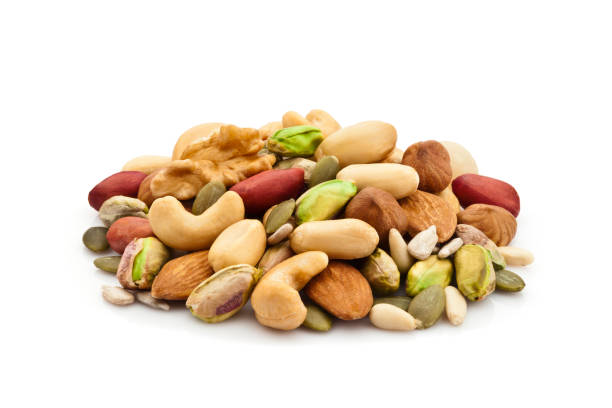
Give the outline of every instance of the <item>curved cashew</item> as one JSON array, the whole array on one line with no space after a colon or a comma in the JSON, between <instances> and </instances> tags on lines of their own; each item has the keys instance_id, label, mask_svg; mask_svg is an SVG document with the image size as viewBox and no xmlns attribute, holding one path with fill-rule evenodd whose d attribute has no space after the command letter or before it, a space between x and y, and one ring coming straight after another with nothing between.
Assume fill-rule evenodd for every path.
<instances>
[{"instance_id":1,"label":"curved cashew","mask_svg":"<svg viewBox=\"0 0 612 408\"><path fill-rule=\"evenodd\" d=\"M220 197L218 201L203 213L197 216L187 211L177 199L171 196L162 197L154 201L149 210L149 220L154 233L162 242L172 248L188 251L205 249L209 248L217 237L224 229L238 221L244 219L245 208L241 197L233 191L228 191Z\"/></svg>"},{"instance_id":2,"label":"curved cashew","mask_svg":"<svg viewBox=\"0 0 612 408\"><path fill-rule=\"evenodd\" d=\"M262 325L282 330L291 330L300 326L306 318L307 310L300 297L299 291L316 275L324 270L328 264L328 257L324 252L316 251L310 251L292 257L282 262L266 273L257 285L251 297L251 303L257 320Z\"/></svg>"}]
</instances>

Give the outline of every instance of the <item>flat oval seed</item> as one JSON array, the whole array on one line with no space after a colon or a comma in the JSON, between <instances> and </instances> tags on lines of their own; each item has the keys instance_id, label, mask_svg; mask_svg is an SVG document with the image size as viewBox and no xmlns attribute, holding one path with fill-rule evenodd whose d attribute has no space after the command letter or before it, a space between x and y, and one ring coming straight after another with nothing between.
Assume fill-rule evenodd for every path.
<instances>
[{"instance_id":1,"label":"flat oval seed","mask_svg":"<svg viewBox=\"0 0 612 408\"><path fill-rule=\"evenodd\" d=\"M268 237L267 242L270 245L275 245L279 243L285 239L290 235L294 228L292 224L286 223L288 224L284 224L279 228L271 235Z\"/></svg>"},{"instance_id":2,"label":"flat oval seed","mask_svg":"<svg viewBox=\"0 0 612 408\"><path fill-rule=\"evenodd\" d=\"M102 295L105 300L110 303L115 305L122 306L130 304L134 302L134 295L121 287L103 286L102 289Z\"/></svg>"},{"instance_id":3,"label":"flat oval seed","mask_svg":"<svg viewBox=\"0 0 612 408\"><path fill-rule=\"evenodd\" d=\"M94 260L94 265L98 268L102 270L107 272L116 273L122 256L107 256L105 257L99 257Z\"/></svg>"},{"instance_id":4,"label":"flat oval seed","mask_svg":"<svg viewBox=\"0 0 612 408\"><path fill-rule=\"evenodd\" d=\"M496 290L511 292L516 292L520 291L525 287L525 283L521 277L515 273L507 270L499 270L495 271L496 277Z\"/></svg>"},{"instance_id":5,"label":"flat oval seed","mask_svg":"<svg viewBox=\"0 0 612 408\"><path fill-rule=\"evenodd\" d=\"M192 208L192 213L195 215L200 215L215 203L226 191L226 187L222 182L218 181L211 181L204 186L198 193L193 203Z\"/></svg>"},{"instance_id":6,"label":"flat oval seed","mask_svg":"<svg viewBox=\"0 0 612 408\"><path fill-rule=\"evenodd\" d=\"M374 305L382 303L386 304L390 304L399 308L405 311L407 311L409 307L410 301L411 303L411 298L406 296L393 296L391 297L383 297L374 299Z\"/></svg>"},{"instance_id":7,"label":"flat oval seed","mask_svg":"<svg viewBox=\"0 0 612 408\"><path fill-rule=\"evenodd\" d=\"M170 309L169 304L161 300L153 298L149 292L136 292L135 295L136 300L141 303L152 308L157 309L168 311Z\"/></svg>"},{"instance_id":8,"label":"flat oval seed","mask_svg":"<svg viewBox=\"0 0 612 408\"><path fill-rule=\"evenodd\" d=\"M329 331L332 325L332 320L330 316L317 305L312 304L307 306L307 312L306 317L302 325L303 326L313 330L320 331Z\"/></svg>"},{"instance_id":9,"label":"flat oval seed","mask_svg":"<svg viewBox=\"0 0 612 408\"><path fill-rule=\"evenodd\" d=\"M410 303L408 310L408 313L421 322L423 328L431 327L440 317L444 311L445 307L445 297L444 290L438 285L433 285L425 289L415 296Z\"/></svg>"},{"instance_id":10,"label":"flat oval seed","mask_svg":"<svg viewBox=\"0 0 612 408\"><path fill-rule=\"evenodd\" d=\"M106 236L108 228L104 227L90 227L84 234L82 238L84 245L91 250L95 252L100 252L104 251L109 248L109 245Z\"/></svg>"},{"instance_id":11,"label":"flat oval seed","mask_svg":"<svg viewBox=\"0 0 612 408\"><path fill-rule=\"evenodd\" d=\"M266 217L265 228L267 234L271 234L275 232L278 228L287 223L294 211L295 207L295 199L290 199L280 203L274 207L268 216Z\"/></svg>"},{"instance_id":12,"label":"flat oval seed","mask_svg":"<svg viewBox=\"0 0 612 408\"><path fill-rule=\"evenodd\" d=\"M309 183L309 188L313 187L320 183L334 179L340 168L338 159L334 156L325 156L320 159L315 167L312 172Z\"/></svg>"}]
</instances>

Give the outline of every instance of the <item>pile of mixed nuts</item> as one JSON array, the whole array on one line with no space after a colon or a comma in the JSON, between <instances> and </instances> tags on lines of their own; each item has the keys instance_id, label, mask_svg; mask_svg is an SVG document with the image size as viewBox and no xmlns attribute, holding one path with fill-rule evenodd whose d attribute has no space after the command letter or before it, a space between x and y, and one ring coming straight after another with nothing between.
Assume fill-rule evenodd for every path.
<instances>
[{"instance_id":1,"label":"pile of mixed nuts","mask_svg":"<svg viewBox=\"0 0 612 408\"><path fill-rule=\"evenodd\" d=\"M509 183L480 175L472 155L458 143L430 141L414 143L404 151L396 147L397 133L392 125L378 121L367 121L343 128L326 112L314 109L305 118L293 111L257 130L218 123L206 123L187 130L177 141L171 157L143 156L127 162L123 169L100 182L89 192L89 202L104 225L88 228L83 237L84 245L97 253L111 248L120 255L96 258L96 267L116 274L120 286L102 288L103 298L116 305L129 305L136 300L159 309L169 309L168 301L184 301L193 315L210 324L233 317L250 299L256 320L265 326L288 331L303 326L324 332L331 328L332 316L347 321L368 316L375 327L392 330L410 330L431 327L444 312L453 326L464 322L468 301L482 301L494 291L520 291L526 285L518 275L505 269L507 265L524 266L534 261L528 250L508 246L516 232L521 199Z\"/></svg>"}]
</instances>

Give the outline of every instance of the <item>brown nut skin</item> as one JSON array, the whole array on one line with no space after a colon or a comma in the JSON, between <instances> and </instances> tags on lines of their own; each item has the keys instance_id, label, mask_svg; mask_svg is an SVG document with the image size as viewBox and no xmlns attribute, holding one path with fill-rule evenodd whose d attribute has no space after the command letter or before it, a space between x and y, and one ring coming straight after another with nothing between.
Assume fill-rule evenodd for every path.
<instances>
[{"instance_id":1,"label":"brown nut skin","mask_svg":"<svg viewBox=\"0 0 612 408\"><path fill-rule=\"evenodd\" d=\"M174 259L166 263L154 280L151 290L151 294L155 299L176 300L186 300L192 291L202 282L212 275L214 272L208 261L208 251L198 251Z\"/></svg>"},{"instance_id":2,"label":"brown nut skin","mask_svg":"<svg viewBox=\"0 0 612 408\"><path fill-rule=\"evenodd\" d=\"M408 226L408 220L406 214L393 196L386 191L375 187L367 187L362 190L350 201L345 210L345 214L346 218L354 218L362 220L366 222L376 229L379 236L379 241L382 246L388 247L388 241L389 231L393 228L397 229L402 235L406 233Z\"/></svg>"},{"instance_id":3,"label":"brown nut skin","mask_svg":"<svg viewBox=\"0 0 612 408\"><path fill-rule=\"evenodd\" d=\"M504 208L492 205L484 204L473 204L468 207L457 215L459 223L470 225L480 230L498 246L507 246L512 240L516 234L517 226L516 220L512 214Z\"/></svg>"},{"instance_id":4,"label":"brown nut skin","mask_svg":"<svg viewBox=\"0 0 612 408\"><path fill-rule=\"evenodd\" d=\"M443 199L433 194L421 191L418 191L410 196L399 201L400 205L407 215L408 224L407 231L413 237L420 232L428 228L432 225L435 225L438 236L438 242L441 243L446 241L451 238L455 231L457 223L457 216L453 208Z\"/></svg>"},{"instance_id":5,"label":"brown nut skin","mask_svg":"<svg viewBox=\"0 0 612 408\"><path fill-rule=\"evenodd\" d=\"M130 197L137 197L140 184L147 177L146 173L135 171L121 171L110 176L100 182L89 192L88 199L90 206L96 210L99 210L103 203L109 198L120 195Z\"/></svg>"},{"instance_id":6,"label":"brown nut skin","mask_svg":"<svg viewBox=\"0 0 612 408\"><path fill-rule=\"evenodd\" d=\"M366 316L370 310L373 304L373 297L371 288L365 277L355 268L347 263L339 261L331 261L325 270L313 278L304 289L308 297L331 314L340 319L345 320L353 320L360 319Z\"/></svg>"},{"instance_id":7,"label":"brown nut skin","mask_svg":"<svg viewBox=\"0 0 612 408\"><path fill-rule=\"evenodd\" d=\"M112 249L122 255L126 247L133 239L138 238L153 237L154 234L148 219L137 217L123 217L113 223L108 230L106 237L109 244Z\"/></svg>"},{"instance_id":8,"label":"brown nut skin","mask_svg":"<svg viewBox=\"0 0 612 408\"><path fill-rule=\"evenodd\" d=\"M239 194L244 202L246 213L250 215L261 215L268 209L274 205L291 198L295 198L304 188L304 170L300 168L293 168L289 169L277 169L265 171L244 180L233 186L230 190Z\"/></svg>"},{"instance_id":9,"label":"brown nut skin","mask_svg":"<svg viewBox=\"0 0 612 408\"><path fill-rule=\"evenodd\" d=\"M419 176L419 190L434 193L442 192L452 181L452 172L449 153L442 144L433 140L420 142L411 145L405 152L402 160L402 164L413 167L417 172Z\"/></svg>"}]
</instances>

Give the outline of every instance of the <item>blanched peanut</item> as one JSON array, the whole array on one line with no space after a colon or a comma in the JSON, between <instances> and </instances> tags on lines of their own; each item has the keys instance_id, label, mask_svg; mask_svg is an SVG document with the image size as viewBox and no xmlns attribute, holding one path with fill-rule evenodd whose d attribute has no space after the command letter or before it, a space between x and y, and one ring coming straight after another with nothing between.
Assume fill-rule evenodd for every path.
<instances>
[{"instance_id":1,"label":"blanched peanut","mask_svg":"<svg viewBox=\"0 0 612 408\"><path fill-rule=\"evenodd\" d=\"M528 250L516 247L508 246L503 247L499 247L497 248L499 252L503 257L507 264L511 266L525 266L531 264L534 260L534 255Z\"/></svg>"},{"instance_id":2,"label":"blanched peanut","mask_svg":"<svg viewBox=\"0 0 612 408\"><path fill-rule=\"evenodd\" d=\"M358 189L361 190L366 187L375 187L386 191L393 195L397 200L408 196L417 190L419 183L419 178L418 174L412 167L400 164L388 163L373 163L371 164L356 164L347 166L338 172L336 178L342 180L352 181L356 184Z\"/></svg>"}]
</instances>

